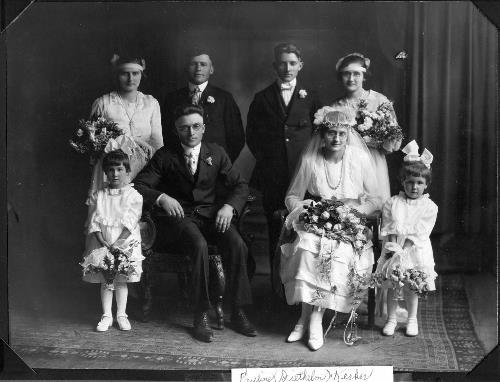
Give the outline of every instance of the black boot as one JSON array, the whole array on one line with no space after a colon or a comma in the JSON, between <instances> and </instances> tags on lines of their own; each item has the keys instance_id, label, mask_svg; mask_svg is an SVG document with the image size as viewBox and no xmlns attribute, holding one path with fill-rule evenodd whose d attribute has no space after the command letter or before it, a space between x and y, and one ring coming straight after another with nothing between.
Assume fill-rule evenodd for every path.
<instances>
[{"instance_id":1,"label":"black boot","mask_svg":"<svg viewBox=\"0 0 500 382\"><path fill-rule=\"evenodd\" d=\"M241 308L237 307L233 309L231 317L231 323L234 330L246 336L255 337L257 334L256 330L250 322Z\"/></svg>"},{"instance_id":2,"label":"black boot","mask_svg":"<svg viewBox=\"0 0 500 382\"><path fill-rule=\"evenodd\" d=\"M195 314L194 325L194 337L199 340L205 342L211 342L213 338L213 332L210 327L208 321L208 311L200 311Z\"/></svg>"}]
</instances>

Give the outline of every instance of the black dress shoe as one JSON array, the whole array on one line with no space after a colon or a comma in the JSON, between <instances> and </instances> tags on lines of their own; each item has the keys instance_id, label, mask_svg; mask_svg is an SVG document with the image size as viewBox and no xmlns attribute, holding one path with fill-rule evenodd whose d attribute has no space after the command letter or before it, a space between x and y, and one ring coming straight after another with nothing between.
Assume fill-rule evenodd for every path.
<instances>
[{"instance_id":1,"label":"black dress shoe","mask_svg":"<svg viewBox=\"0 0 500 382\"><path fill-rule=\"evenodd\" d=\"M255 337L257 334L256 330L250 322L241 308L237 308L233 310L231 317L231 323L235 331L247 336L251 337Z\"/></svg>"},{"instance_id":2,"label":"black dress shoe","mask_svg":"<svg viewBox=\"0 0 500 382\"><path fill-rule=\"evenodd\" d=\"M211 342L213 338L213 331L210 329L208 321L208 314L205 310L204 312L200 312L196 314L194 321L194 337L199 340L205 342Z\"/></svg>"}]
</instances>

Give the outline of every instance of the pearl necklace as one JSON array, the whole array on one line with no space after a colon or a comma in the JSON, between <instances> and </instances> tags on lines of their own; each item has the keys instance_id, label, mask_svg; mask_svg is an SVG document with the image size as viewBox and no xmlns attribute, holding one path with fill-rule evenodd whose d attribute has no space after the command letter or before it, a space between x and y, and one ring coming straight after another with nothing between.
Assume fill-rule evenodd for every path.
<instances>
[{"instance_id":1,"label":"pearl necklace","mask_svg":"<svg viewBox=\"0 0 500 382\"><path fill-rule=\"evenodd\" d=\"M323 154L323 160L325 168L326 176L326 180L329 187L333 190L337 190L340 186L342 182L344 173L344 167L343 156L340 164L341 168L341 173L338 182L336 186L333 186L329 176L328 163L326 160L324 153Z\"/></svg>"}]
</instances>

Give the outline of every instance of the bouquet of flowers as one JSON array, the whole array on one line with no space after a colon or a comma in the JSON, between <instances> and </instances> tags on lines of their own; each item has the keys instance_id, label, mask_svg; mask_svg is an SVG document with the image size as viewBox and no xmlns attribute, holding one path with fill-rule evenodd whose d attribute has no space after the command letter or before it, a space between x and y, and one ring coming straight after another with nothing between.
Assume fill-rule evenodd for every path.
<instances>
[{"instance_id":1,"label":"bouquet of flowers","mask_svg":"<svg viewBox=\"0 0 500 382\"><path fill-rule=\"evenodd\" d=\"M124 133L115 122L108 120L104 117L100 117L96 120L85 120L83 119L79 120L79 127L75 132L69 142L71 146L76 151L83 154L88 152L92 155L100 154L104 149L110 139L116 138Z\"/></svg>"},{"instance_id":2,"label":"bouquet of flowers","mask_svg":"<svg viewBox=\"0 0 500 382\"><path fill-rule=\"evenodd\" d=\"M337 200L322 200L318 202L312 202L299 217L299 222L304 223L304 229L319 236L352 244L356 251L361 251L369 240L367 236L369 230L366 224L366 217L356 210Z\"/></svg>"},{"instance_id":3,"label":"bouquet of flowers","mask_svg":"<svg viewBox=\"0 0 500 382\"><path fill-rule=\"evenodd\" d=\"M396 290L400 290L405 286L416 293L421 297L425 298L429 290L428 285L426 281L428 276L425 272L411 268L404 269L399 265L395 265L388 277L378 274L375 277L377 278L376 282L378 286L385 282L389 282L392 288Z\"/></svg>"},{"instance_id":4,"label":"bouquet of flowers","mask_svg":"<svg viewBox=\"0 0 500 382\"><path fill-rule=\"evenodd\" d=\"M356 125L353 127L370 146L382 147L388 151L395 151L399 150L403 136L402 130L400 126L396 124L394 117L394 111L392 102L388 101L381 103L378 107L376 111L370 113L367 109L367 101L362 99L359 104L358 113L356 119Z\"/></svg>"},{"instance_id":5,"label":"bouquet of flowers","mask_svg":"<svg viewBox=\"0 0 500 382\"><path fill-rule=\"evenodd\" d=\"M101 273L106 281L107 286L111 289L115 278L118 275L130 276L136 273L136 267L133 261L130 260L133 248L140 243L137 241L132 241L124 248L116 247L106 248L108 247L103 247L93 250L80 265L83 267L83 274L90 273Z\"/></svg>"}]
</instances>

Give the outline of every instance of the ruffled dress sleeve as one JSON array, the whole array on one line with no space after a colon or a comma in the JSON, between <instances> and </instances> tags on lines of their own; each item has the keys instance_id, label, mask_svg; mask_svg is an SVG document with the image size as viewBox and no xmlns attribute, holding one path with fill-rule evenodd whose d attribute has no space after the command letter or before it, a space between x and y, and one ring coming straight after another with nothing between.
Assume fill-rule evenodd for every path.
<instances>
[{"instance_id":1,"label":"ruffled dress sleeve","mask_svg":"<svg viewBox=\"0 0 500 382\"><path fill-rule=\"evenodd\" d=\"M90 119L99 117L104 116L105 108L104 101L104 97L98 97L93 103L91 108Z\"/></svg>"},{"instance_id":2,"label":"ruffled dress sleeve","mask_svg":"<svg viewBox=\"0 0 500 382\"><path fill-rule=\"evenodd\" d=\"M138 193L135 189L131 188L128 190L129 194L126 200L126 205L122 206L125 209L121 218L121 224L131 232L132 232L136 229L141 217L142 212L143 200L142 195Z\"/></svg>"},{"instance_id":3,"label":"ruffled dress sleeve","mask_svg":"<svg viewBox=\"0 0 500 382\"><path fill-rule=\"evenodd\" d=\"M382 218L381 229L380 234L381 238L385 238L391 234L397 234L397 230L395 229L395 225L392 218L392 206L394 201L397 196L393 196L387 200L384 204L382 208Z\"/></svg>"},{"instance_id":4,"label":"ruffled dress sleeve","mask_svg":"<svg viewBox=\"0 0 500 382\"><path fill-rule=\"evenodd\" d=\"M418 221L414 221L412 232L408 232L407 239L408 239L414 242L417 247L421 245L423 241L427 241L428 240L433 229L437 218L438 208L436 204L429 199L426 199L423 207L424 207L422 214L419 216Z\"/></svg>"},{"instance_id":5,"label":"ruffled dress sleeve","mask_svg":"<svg viewBox=\"0 0 500 382\"><path fill-rule=\"evenodd\" d=\"M158 102L155 98L151 97L152 98L153 110L150 121L151 127L151 135L149 143L153 148L154 152L160 148L164 146L162 132L161 117L160 106Z\"/></svg>"},{"instance_id":6,"label":"ruffled dress sleeve","mask_svg":"<svg viewBox=\"0 0 500 382\"><path fill-rule=\"evenodd\" d=\"M99 191L96 191L90 195L87 201L88 207L87 229L86 232L87 235L96 232L100 232L101 228L99 223L97 207L97 203Z\"/></svg>"},{"instance_id":7,"label":"ruffled dress sleeve","mask_svg":"<svg viewBox=\"0 0 500 382\"><path fill-rule=\"evenodd\" d=\"M356 208L359 212L366 214L371 214L371 213L380 209L382 205L382 200L379 194L377 181L374 175L375 174L374 167L369 157L364 153L360 153L362 154L358 158L361 164L361 168L363 183L363 193L364 199L361 203L361 205Z\"/></svg>"}]
</instances>

